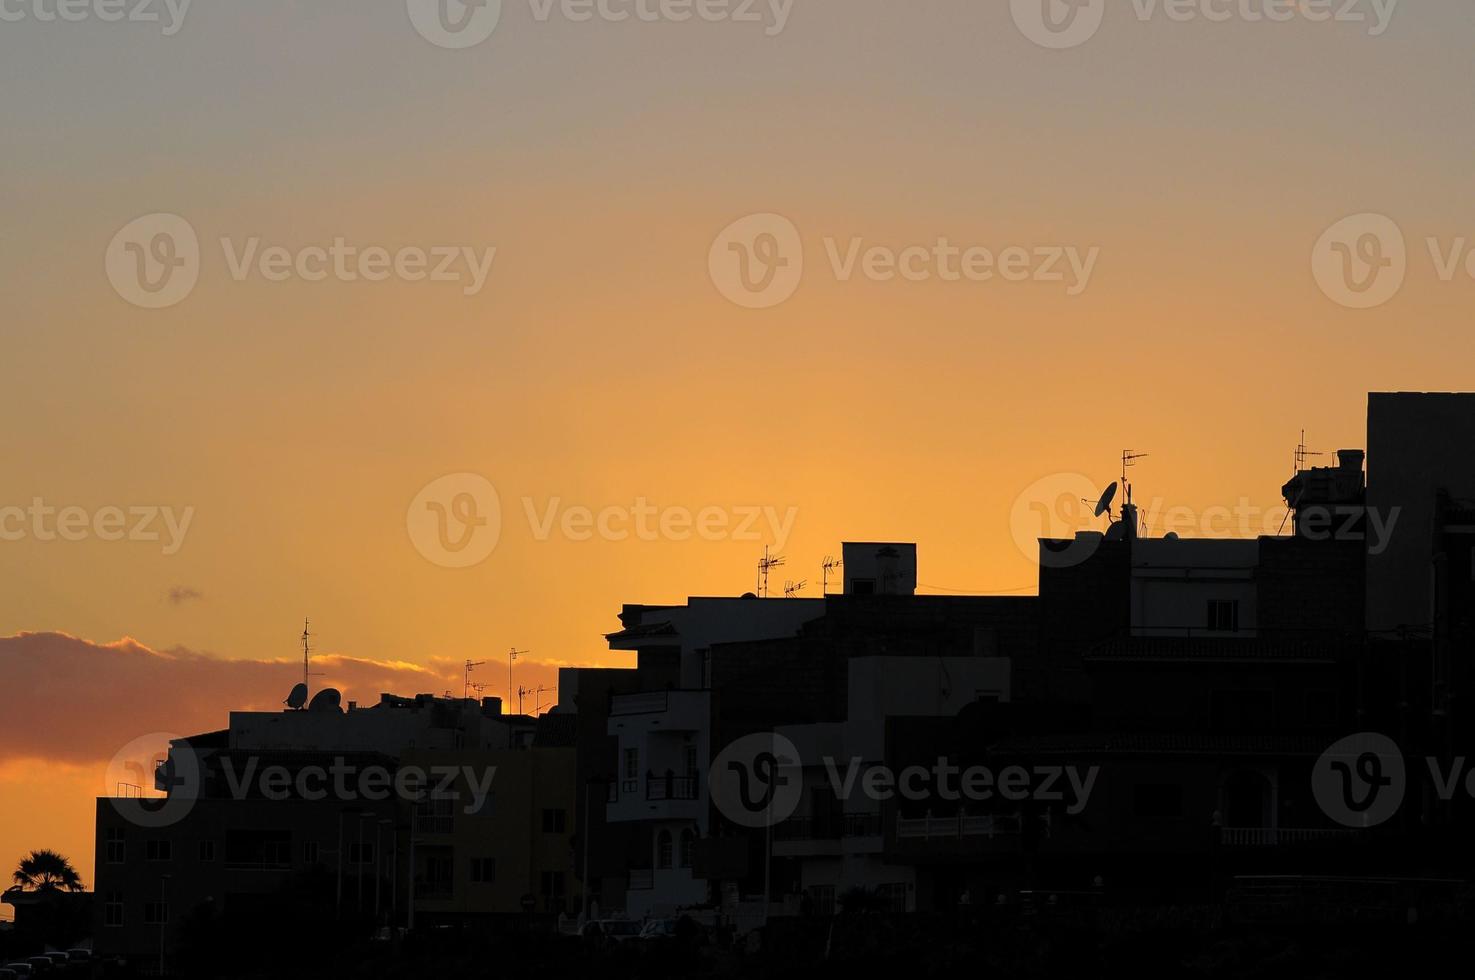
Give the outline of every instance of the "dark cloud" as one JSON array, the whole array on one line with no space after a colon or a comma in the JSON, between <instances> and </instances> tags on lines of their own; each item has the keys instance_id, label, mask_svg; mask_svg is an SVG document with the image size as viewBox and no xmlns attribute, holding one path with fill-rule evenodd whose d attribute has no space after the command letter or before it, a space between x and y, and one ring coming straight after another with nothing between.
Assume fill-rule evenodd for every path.
<instances>
[{"instance_id":1,"label":"dark cloud","mask_svg":"<svg viewBox=\"0 0 1475 980\"><path fill-rule=\"evenodd\" d=\"M35 758L79 765L108 760L122 747L138 737L159 732L189 734L225 728L230 710L277 710L301 674L301 661L227 659L183 649L155 651L129 638L102 645L61 633L25 633L0 639L0 690L7 694L0 712L0 762ZM402 661L379 661L327 654L313 657L314 687L333 686L366 706L377 702L381 691L402 694L463 692L460 664L439 657L428 666ZM518 684L552 684L550 667L518 664ZM496 671L494 663L480 670Z\"/></svg>"}]
</instances>

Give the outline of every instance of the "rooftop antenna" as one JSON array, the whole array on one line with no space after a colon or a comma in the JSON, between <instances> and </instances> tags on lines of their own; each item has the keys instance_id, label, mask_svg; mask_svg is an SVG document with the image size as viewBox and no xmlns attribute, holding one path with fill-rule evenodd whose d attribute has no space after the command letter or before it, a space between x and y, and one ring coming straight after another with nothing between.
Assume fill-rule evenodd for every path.
<instances>
[{"instance_id":1,"label":"rooftop antenna","mask_svg":"<svg viewBox=\"0 0 1475 980\"><path fill-rule=\"evenodd\" d=\"M822 597L827 594L827 583L829 575L840 568L843 564L842 560L833 558L832 556L826 556L822 565Z\"/></svg>"},{"instance_id":2,"label":"rooftop antenna","mask_svg":"<svg viewBox=\"0 0 1475 980\"><path fill-rule=\"evenodd\" d=\"M764 555L758 564L759 576L759 595L764 598L768 597L768 582L769 572L774 568L784 566L786 562L785 558L781 556L770 556L768 546L765 544Z\"/></svg>"},{"instance_id":3,"label":"rooftop antenna","mask_svg":"<svg viewBox=\"0 0 1475 980\"><path fill-rule=\"evenodd\" d=\"M1309 449L1306 442L1306 431L1302 428L1300 440L1296 450L1294 474L1298 475L1306 470L1309 457L1321 457L1331 455L1330 453L1322 451L1314 451Z\"/></svg>"},{"instance_id":4,"label":"rooftop antenna","mask_svg":"<svg viewBox=\"0 0 1475 980\"><path fill-rule=\"evenodd\" d=\"M1131 503L1132 495L1132 488L1128 478L1128 469L1135 466L1137 460L1149 457L1149 453L1136 453L1128 449L1122 452L1122 462L1121 485L1127 495L1127 503Z\"/></svg>"},{"instance_id":5,"label":"rooftop antenna","mask_svg":"<svg viewBox=\"0 0 1475 980\"><path fill-rule=\"evenodd\" d=\"M791 598L803 591L807 584L807 580L802 580L797 583L790 581L785 581L784 592L785 598Z\"/></svg>"},{"instance_id":6,"label":"rooftop antenna","mask_svg":"<svg viewBox=\"0 0 1475 980\"><path fill-rule=\"evenodd\" d=\"M301 709L307 702L309 690L309 677L314 676L322 676L310 670L310 625L309 620L305 619L303 632L301 636L303 655L303 680L293 688L288 697L284 703L292 710Z\"/></svg>"},{"instance_id":7,"label":"rooftop antenna","mask_svg":"<svg viewBox=\"0 0 1475 980\"><path fill-rule=\"evenodd\" d=\"M541 709L541 694L548 693L556 691L556 688L550 688L540 685L535 689L530 689L520 686L518 689L518 713L523 714L523 699L524 695L533 695L535 698L535 705L534 714L536 715Z\"/></svg>"},{"instance_id":8,"label":"rooftop antenna","mask_svg":"<svg viewBox=\"0 0 1475 980\"><path fill-rule=\"evenodd\" d=\"M464 662L463 687L463 700L469 698L469 694L472 687L469 677L473 669L486 663L486 661L472 661L468 659Z\"/></svg>"},{"instance_id":9,"label":"rooftop antenna","mask_svg":"<svg viewBox=\"0 0 1475 980\"><path fill-rule=\"evenodd\" d=\"M506 705L503 710L505 711L510 710L514 690L513 683L513 665L518 658L528 653L530 651L510 648L508 667L508 682L507 689L508 695Z\"/></svg>"}]
</instances>

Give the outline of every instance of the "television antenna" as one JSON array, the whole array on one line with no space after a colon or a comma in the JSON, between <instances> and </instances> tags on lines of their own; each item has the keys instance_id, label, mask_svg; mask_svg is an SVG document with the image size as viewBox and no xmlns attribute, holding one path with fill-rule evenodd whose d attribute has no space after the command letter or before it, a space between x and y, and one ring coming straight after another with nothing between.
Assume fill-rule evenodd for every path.
<instances>
[{"instance_id":1,"label":"television antenna","mask_svg":"<svg viewBox=\"0 0 1475 980\"><path fill-rule=\"evenodd\" d=\"M769 573L772 569L784 566L787 562L783 556L770 556L768 546L765 546L763 558L758 562L759 578L759 595L764 598L768 597L768 581Z\"/></svg>"},{"instance_id":2,"label":"television antenna","mask_svg":"<svg viewBox=\"0 0 1475 980\"><path fill-rule=\"evenodd\" d=\"M303 681L295 686L284 703L292 710L299 710L306 704L309 690L309 680L311 676L322 676L321 672L311 672L310 667L310 621L305 618L301 640L303 655Z\"/></svg>"},{"instance_id":3,"label":"television antenna","mask_svg":"<svg viewBox=\"0 0 1475 980\"><path fill-rule=\"evenodd\" d=\"M464 662L463 687L463 699L468 698L472 685L469 679L471 673L476 667L484 665L487 661L472 661L468 659Z\"/></svg>"},{"instance_id":4,"label":"television antenna","mask_svg":"<svg viewBox=\"0 0 1475 980\"><path fill-rule=\"evenodd\" d=\"M826 556L822 564L822 596L827 595L827 583L829 575L840 568L843 564L843 560L834 558L831 556Z\"/></svg>"},{"instance_id":5,"label":"television antenna","mask_svg":"<svg viewBox=\"0 0 1475 980\"><path fill-rule=\"evenodd\" d=\"M518 658L525 655L531 651L510 648L508 664L508 682L507 689L508 695L506 704L504 711L510 710L514 690L513 683L513 665Z\"/></svg>"},{"instance_id":6,"label":"television antenna","mask_svg":"<svg viewBox=\"0 0 1475 980\"><path fill-rule=\"evenodd\" d=\"M535 705L534 714L537 714L541 709L542 704L541 699L541 694L555 692L557 688L551 688L541 685L534 689L530 689L519 686L518 691L518 713L523 714L523 699L525 695L533 695L535 698Z\"/></svg>"},{"instance_id":7,"label":"television antenna","mask_svg":"<svg viewBox=\"0 0 1475 980\"><path fill-rule=\"evenodd\" d=\"M785 581L784 592L785 598L792 598L807 587L807 580L802 580L796 583L791 581Z\"/></svg>"}]
</instances>

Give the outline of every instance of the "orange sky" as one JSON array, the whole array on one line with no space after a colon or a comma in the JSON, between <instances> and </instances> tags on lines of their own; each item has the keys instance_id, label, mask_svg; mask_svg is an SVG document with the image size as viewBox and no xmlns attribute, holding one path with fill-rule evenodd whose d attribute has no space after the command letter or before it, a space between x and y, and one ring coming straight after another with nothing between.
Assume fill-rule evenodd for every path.
<instances>
[{"instance_id":1,"label":"orange sky","mask_svg":"<svg viewBox=\"0 0 1475 980\"><path fill-rule=\"evenodd\" d=\"M1469 193L1468 16L1454 0L1405 5L1381 37L1349 24L1143 23L1114 10L1095 39L1073 51L1044 51L1019 34L1005 4L805 3L777 37L736 24L538 22L509 1L496 35L472 51L442 51L411 31L401 4L259 2L199 8L173 38L129 24L16 23L0 33L1 122L12 179L0 185L0 295L4 295L0 506L171 507L193 516L177 553L157 541L0 540L0 635L58 632L91 644L0 679L14 701L107 705L107 690L79 652L117 661L117 642L256 664L249 696L268 706L291 685L302 617L311 615L322 654L430 668L489 658L489 693L502 693L501 656L524 647L528 686L560 664L613 663L602 642L622 603L746 591L769 533L742 540L539 539L526 514L633 507L793 510L783 578L810 582L843 540L916 540L924 591L1030 590L1037 570L1015 542L1021 494L1061 473L1104 486L1125 446L1153 453L1135 473L1140 496L1191 509L1276 504L1301 428L1315 449L1361 446L1367 390L1469 388L1471 277L1441 281L1424 243L1475 238L1475 202ZM139 714L69 713L87 748L72 747L56 721L0 714L0 861L36 846L60 846L90 867L90 803L108 748L148 731L215 726L246 697L216 689ZM827 266L827 240L901 248L921 244L1100 248L1089 287L1074 297L1053 283L839 280ZM497 248L484 290L446 283L234 280L220 239L297 249L342 238L358 245ZM1347 310L1317 289L1310 251L1329 224L1361 211L1391 215L1409 239L1409 279L1395 299L1371 311ZM199 286L177 307L141 310L113 291L103 259L118 229L155 211L185 216L204 246ZM707 272L713 237L736 218L782 214L800 231L807 269L794 297L770 310L746 310L723 299ZM407 528L406 513L427 483L456 472L481 474L501 499L500 540L484 562L459 570L425 560Z\"/></svg>"}]
</instances>

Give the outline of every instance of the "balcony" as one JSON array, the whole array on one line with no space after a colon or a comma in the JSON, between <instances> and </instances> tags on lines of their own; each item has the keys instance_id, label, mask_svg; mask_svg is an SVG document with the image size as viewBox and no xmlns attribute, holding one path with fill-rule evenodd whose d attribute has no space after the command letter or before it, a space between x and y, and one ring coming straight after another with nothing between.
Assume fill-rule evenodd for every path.
<instances>
[{"instance_id":1,"label":"balcony","mask_svg":"<svg viewBox=\"0 0 1475 980\"><path fill-rule=\"evenodd\" d=\"M1328 828L1221 828L1221 844L1227 847L1276 847L1323 843L1345 843L1358 840L1366 836L1362 829Z\"/></svg>"},{"instance_id":2,"label":"balcony","mask_svg":"<svg viewBox=\"0 0 1475 980\"><path fill-rule=\"evenodd\" d=\"M653 692L617 695L611 700L610 716L621 716L662 713L668 709L669 702L668 691Z\"/></svg>"},{"instance_id":3,"label":"balcony","mask_svg":"<svg viewBox=\"0 0 1475 980\"><path fill-rule=\"evenodd\" d=\"M1021 818L1016 815L1002 815L968 816L961 813L955 816L937 817L929 815L919 818L898 818L895 823L897 840L956 840L966 838L991 839L1002 836L1018 836L1021 830Z\"/></svg>"},{"instance_id":4,"label":"balcony","mask_svg":"<svg viewBox=\"0 0 1475 980\"><path fill-rule=\"evenodd\" d=\"M663 776L648 775L646 781L646 799L650 801L696 801L699 797L699 787L697 775L677 776L668 774Z\"/></svg>"},{"instance_id":5,"label":"balcony","mask_svg":"<svg viewBox=\"0 0 1475 980\"><path fill-rule=\"evenodd\" d=\"M774 827L774 854L785 857L836 856L847 853L875 853L881 850L881 820L878 813L849 813L845 814L827 814L821 817L805 816L791 818Z\"/></svg>"}]
</instances>

